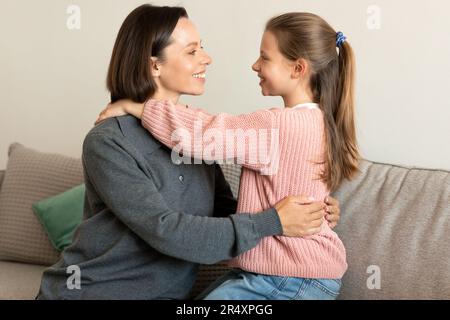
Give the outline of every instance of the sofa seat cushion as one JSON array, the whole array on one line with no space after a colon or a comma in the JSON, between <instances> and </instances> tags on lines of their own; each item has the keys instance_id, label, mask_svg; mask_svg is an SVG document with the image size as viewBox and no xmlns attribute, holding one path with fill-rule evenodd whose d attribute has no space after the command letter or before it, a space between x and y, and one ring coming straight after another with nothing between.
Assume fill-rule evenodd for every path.
<instances>
[{"instance_id":1,"label":"sofa seat cushion","mask_svg":"<svg viewBox=\"0 0 450 320\"><path fill-rule=\"evenodd\" d=\"M43 272L46 266L4 261L0 261L0 299L13 299L15 300L26 299L33 300L38 294Z\"/></svg>"}]
</instances>

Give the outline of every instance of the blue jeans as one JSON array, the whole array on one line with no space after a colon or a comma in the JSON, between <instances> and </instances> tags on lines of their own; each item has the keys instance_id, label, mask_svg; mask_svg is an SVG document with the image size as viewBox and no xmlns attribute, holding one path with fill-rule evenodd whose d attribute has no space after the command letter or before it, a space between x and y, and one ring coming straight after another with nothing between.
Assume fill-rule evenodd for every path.
<instances>
[{"instance_id":1,"label":"blue jeans","mask_svg":"<svg viewBox=\"0 0 450 320\"><path fill-rule=\"evenodd\" d=\"M335 300L339 293L342 284L340 279L315 279L265 275L252 273L237 269L234 269L229 272L217 280L207 289L197 297L197 299L212 300Z\"/></svg>"}]
</instances>

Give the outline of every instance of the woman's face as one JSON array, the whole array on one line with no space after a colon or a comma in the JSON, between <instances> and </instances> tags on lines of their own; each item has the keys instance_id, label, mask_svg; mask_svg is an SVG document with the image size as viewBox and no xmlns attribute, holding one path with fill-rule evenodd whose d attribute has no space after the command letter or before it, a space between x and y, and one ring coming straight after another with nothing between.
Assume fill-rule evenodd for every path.
<instances>
[{"instance_id":1,"label":"woman's face","mask_svg":"<svg viewBox=\"0 0 450 320\"><path fill-rule=\"evenodd\" d=\"M260 79L260 84L263 96L283 96L290 92L294 89L296 84L292 78L292 73L293 63L284 57L278 48L278 43L276 38L272 32L266 31L263 35L260 48L260 56L257 61L253 64L252 69L257 72Z\"/></svg>"},{"instance_id":2,"label":"woman's face","mask_svg":"<svg viewBox=\"0 0 450 320\"><path fill-rule=\"evenodd\" d=\"M158 87L156 96L168 98L177 97L182 94L195 95L200 95L204 93L206 67L212 62L210 58L203 49L198 31L192 22L186 18L181 18L178 22L171 36L172 43L164 49L165 60L161 62L157 62L157 70L153 70Z\"/></svg>"}]
</instances>

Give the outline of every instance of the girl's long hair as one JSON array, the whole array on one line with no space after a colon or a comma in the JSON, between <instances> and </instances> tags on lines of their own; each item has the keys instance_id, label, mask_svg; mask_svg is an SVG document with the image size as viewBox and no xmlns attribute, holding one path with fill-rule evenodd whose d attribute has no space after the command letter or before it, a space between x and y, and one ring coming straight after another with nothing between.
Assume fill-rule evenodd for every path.
<instances>
[{"instance_id":1,"label":"girl's long hair","mask_svg":"<svg viewBox=\"0 0 450 320\"><path fill-rule=\"evenodd\" d=\"M344 179L351 179L358 170L358 165L360 158L356 138L354 107L354 86L355 64L353 51L349 43L346 41L336 46L337 32L324 20L313 13L288 13L273 18L266 24L266 31L272 32L277 38L280 52L288 59L293 61L303 58L309 61L312 69L310 83L315 100L319 105L324 115L326 140L325 169L320 178L326 183L329 190L334 192Z\"/></svg>"}]
</instances>

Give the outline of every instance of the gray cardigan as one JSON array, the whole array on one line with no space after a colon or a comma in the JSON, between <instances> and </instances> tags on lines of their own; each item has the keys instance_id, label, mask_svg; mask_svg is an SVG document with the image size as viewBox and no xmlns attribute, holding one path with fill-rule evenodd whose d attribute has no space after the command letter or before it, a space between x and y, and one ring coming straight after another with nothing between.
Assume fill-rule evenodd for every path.
<instances>
[{"instance_id":1,"label":"gray cardigan","mask_svg":"<svg viewBox=\"0 0 450 320\"><path fill-rule=\"evenodd\" d=\"M99 124L88 133L83 145L83 161L86 189L84 220L75 233L72 245L64 250L59 261L44 272L39 299L182 299L187 298L195 280L199 264L211 264L234 257L258 244L263 237L282 234L281 222L274 208L258 214L235 214L236 202L219 166L202 164L176 164L171 161L171 151L156 140L143 128L138 120L130 116L109 119ZM67 272L70 265L79 266L81 277L81 289L68 289L66 282L72 274Z\"/></svg>"}]
</instances>

